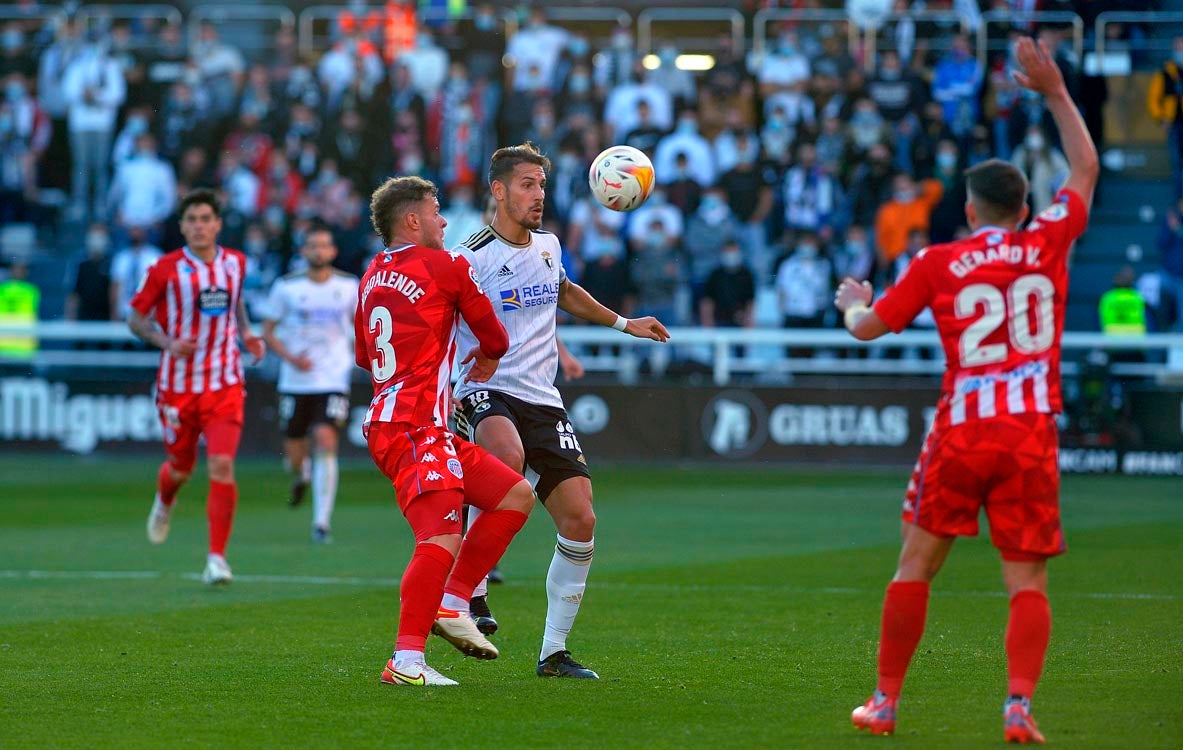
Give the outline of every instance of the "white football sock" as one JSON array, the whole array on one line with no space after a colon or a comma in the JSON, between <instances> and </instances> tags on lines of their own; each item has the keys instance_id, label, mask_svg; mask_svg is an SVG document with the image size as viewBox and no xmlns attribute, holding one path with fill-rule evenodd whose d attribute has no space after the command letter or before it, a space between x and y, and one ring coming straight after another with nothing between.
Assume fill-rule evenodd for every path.
<instances>
[{"instance_id":1,"label":"white football sock","mask_svg":"<svg viewBox=\"0 0 1183 750\"><path fill-rule=\"evenodd\" d=\"M310 481L312 464L310 457L305 456L300 465L300 473L302 481L306 483Z\"/></svg>"},{"instance_id":2,"label":"white football sock","mask_svg":"<svg viewBox=\"0 0 1183 750\"><path fill-rule=\"evenodd\" d=\"M467 526L465 536L467 536L467 529L471 529L482 512L479 507L468 505ZM488 591L488 577L486 576L478 583L473 592L473 597L477 597L486 596ZM465 610L468 608L466 603Z\"/></svg>"},{"instance_id":3,"label":"white football sock","mask_svg":"<svg viewBox=\"0 0 1183 750\"><path fill-rule=\"evenodd\" d=\"M558 534L556 548L547 576L546 585L548 605L542 648L540 654L540 660L566 648L566 640L580 607L593 555L594 539L586 542L569 540Z\"/></svg>"},{"instance_id":4,"label":"white football sock","mask_svg":"<svg viewBox=\"0 0 1183 750\"><path fill-rule=\"evenodd\" d=\"M463 615L469 613L469 602L461 598L449 593L445 593L441 602L440 608L453 610Z\"/></svg>"},{"instance_id":5,"label":"white football sock","mask_svg":"<svg viewBox=\"0 0 1183 750\"><path fill-rule=\"evenodd\" d=\"M331 525L331 517L333 512L338 482L338 461L336 453L315 453L312 462L312 483L314 527L329 529Z\"/></svg>"},{"instance_id":6,"label":"white football sock","mask_svg":"<svg viewBox=\"0 0 1183 750\"><path fill-rule=\"evenodd\" d=\"M404 650L397 650L394 655L394 663L396 668L400 668L417 662L425 662L425 657L424 652L420 651Z\"/></svg>"}]
</instances>

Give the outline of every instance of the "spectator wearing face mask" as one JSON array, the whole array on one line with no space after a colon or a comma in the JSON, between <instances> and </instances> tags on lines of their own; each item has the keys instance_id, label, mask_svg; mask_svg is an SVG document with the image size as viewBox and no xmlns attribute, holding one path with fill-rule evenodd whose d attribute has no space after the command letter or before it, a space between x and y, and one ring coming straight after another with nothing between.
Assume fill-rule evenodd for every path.
<instances>
[{"instance_id":1,"label":"spectator wearing face mask","mask_svg":"<svg viewBox=\"0 0 1183 750\"><path fill-rule=\"evenodd\" d=\"M931 179L925 180L918 186L910 175L899 173L893 179L892 197L879 210L875 221L876 243L882 267L888 267L908 248L908 231L919 230L927 234L932 210L943 195L943 187L939 180Z\"/></svg>"},{"instance_id":2,"label":"spectator wearing face mask","mask_svg":"<svg viewBox=\"0 0 1183 750\"><path fill-rule=\"evenodd\" d=\"M938 143L933 178L940 181L943 189L942 197L931 212L929 233L932 243L945 243L953 240L958 229L966 226L965 208L967 193L962 173L959 149L953 140L945 140Z\"/></svg>"},{"instance_id":3,"label":"spectator wearing face mask","mask_svg":"<svg viewBox=\"0 0 1183 750\"><path fill-rule=\"evenodd\" d=\"M720 249L728 243L736 241L739 235L740 227L726 200L726 196L720 187L712 187L706 191L696 211L687 219L683 236L683 244L689 263L689 276L696 297L700 296L707 277L717 263Z\"/></svg>"},{"instance_id":4,"label":"spectator wearing face mask","mask_svg":"<svg viewBox=\"0 0 1183 750\"><path fill-rule=\"evenodd\" d=\"M639 106L641 101L647 101L652 123L656 127L667 131L674 125L674 110L672 94L647 80L644 66L638 61L634 66L627 81L611 90L605 103L603 117L607 130L606 136L610 142L615 142L633 130L639 123Z\"/></svg>"},{"instance_id":5,"label":"spectator wearing face mask","mask_svg":"<svg viewBox=\"0 0 1183 750\"><path fill-rule=\"evenodd\" d=\"M176 176L172 165L157 156L155 138L149 133L141 133L137 138L133 155L119 165L111 189L109 199L116 221L124 227L142 227L153 231L172 211L177 197Z\"/></svg>"},{"instance_id":6,"label":"spectator wearing face mask","mask_svg":"<svg viewBox=\"0 0 1183 750\"><path fill-rule=\"evenodd\" d=\"M68 122L73 169L72 195L72 215L80 217L90 210L93 217L104 218L109 181L108 163L115 126L116 113L126 97L126 84L118 64L109 56L106 42L95 39L71 64L64 75L63 88L69 111Z\"/></svg>"},{"instance_id":7,"label":"spectator wearing face mask","mask_svg":"<svg viewBox=\"0 0 1183 750\"><path fill-rule=\"evenodd\" d=\"M844 241L835 246L831 253L831 262L835 279L852 278L859 282L872 280L875 268L875 252L865 227L858 225L850 225L846 231Z\"/></svg>"},{"instance_id":8,"label":"spectator wearing face mask","mask_svg":"<svg viewBox=\"0 0 1183 750\"><path fill-rule=\"evenodd\" d=\"M852 223L864 226L873 226L880 207L890 198L895 171L892 165L891 150L885 145L879 144L870 150L867 160L855 167L850 180L850 193L848 199Z\"/></svg>"},{"instance_id":9,"label":"spectator wearing face mask","mask_svg":"<svg viewBox=\"0 0 1183 750\"><path fill-rule=\"evenodd\" d=\"M700 206L703 194L703 187L693 176L690 169L688 156L684 153L680 153L675 156L673 174L668 178L668 182L661 181L659 176L659 183L664 186L670 202L681 210L684 216L688 217L696 212Z\"/></svg>"},{"instance_id":10,"label":"spectator wearing face mask","mask_svg":"<svg viewBox=\"0 0 1183 750\"><path fill-rule=\"evenodd\" d=\"M772 212L777 175L774 167L757 161L758 149L749 148L749 144L758 143L753 136L741 133L737 140L739 160L734 167L719 178L719 185L727 196L729 205L739 223L738 238L746 253L758 283L762 285L769 283L773 269L767 239L766 222Z\"/></svg>"},{"instance_id":11,"label":"spectator wearing face mask","mask_svg":"<svg viewBox=\"0 0 1183 750\"><path fill-rule=\"evenodd\" d=\"M51 121L28 92L23 74L14 71L8 75L0 92L0 225L13 221L26 222L35 218L32 208L36 201L39 175L51 137Z\"/></svg>"},{"instance_id":12,"label":"spectator wearing face mask","mask_svg":"<svg viewBox=\"0 0 1183 750\"><path fill-rule=\"evenodd\" d=\"M1147 96L1147 105L1150 116L1164 128L1172 172L1172 185L1176 198L1183 197L1183 34L1173 38L1171 58L1165 61L1152 80Z\"/></svg>"},{"instance_id":13,"label":"spectator wearing face mask","mask_svg":"<svg viewBox=\"0 0 1183 750\"><path fill-rule=\"evenodd\" d=\"M520 92L533 87L531 69L542 71L553 71L564 48L568 45L570 33L561 28L547 23L545 9L541 6L537 6L532 9L527 24L511 38L506 49L506 57L510 64L510 78L514 92Z\"/></svg>"},{"instance_id":14,"label":"spectator wearing face mask","mask_svg":"<svg viewBox=\"0 0 1183 750\"><path fill-rule=\"evenodd\" d=\"M793 252L780 263L776 277L777 297L785 328L819 328L823 326L833 290L833 270L830 260L820 253L817 235L811 232L800 232Z\"/></svg>"},{"instance_id":15,"label":"spectator wearing face mask","mask_svg":"<svg viewBox=\"0 0 1183 750\"><path fill-rule=\"evenodd\" d=\"M65 305L65 319L75 321L105 321L115 319L112 314L113 297L111 291L110 260L107 256L108 238L105 226L101 224L92 224L86 235L86 257L79 264L75 272L73 284Z\"/></svg>"},{"instance_id":16,"label":"spectator wearing face mask","mask_svg":"<svg viewBox=\"0 0 1183 750\"><path fill-rule=\"evenodd\" d=\"M875 73L867 82L867 94L876 104L879 111L889 123L896 124L906 116L919 110L927 98L927 93L918 77L910 71L904 69L897 51L889 49L882 53L880 63Z\"/></svg>"},{"instance_id":17,"label":"spectator wearing face mask","mask_svg":"<svg viewBox=\"0 0 1183 750\"><path fill-rule=\"evenodd\" d=\"M762 95L766 103L766 113L770 111L771 105L780 97L796 98L804 93L810 76L810 68L809 59L800 47L796 32L792 30L785 30L780 35L771 53L767 54L759 67L757 77Z\"/></svg>"},{"instance_id":18,"label":"spectator wearing face mask","mask_svg":"<svg viewBox=\"0 0 1183 750\"><path fill-rule=\"evenodd\" d=\"M1042 211L1052 203L1057 191L1067 178L1069 171L1069 166L1065 157L1059 150L1051 147L1039 125L1030 125L1023 141L1012 153L1011 162L1027 176L1029 183L1028 199L1031 203L1033 215Z\"/></svg>"},{"instance_id":19,"label":"spectator wearing face mask","mask_svg":"<svg viewBox=\"0 0 1183 750\"><path fill-rule=\"evenodd\" d=\"M651 83L671 93L674 98L674 106L679 107L693 106L697 100L694 76L688 71L680 69L676 63L678 56L678 49L671 43L665 43L658 49L657 56L660 64L656 69L650 72L648 78Z\"/></svg>"},{"instance_id":20,"label":"spectator wearing face mask","mask_svg":"<svg viewBox=\"0 0 1183 750\"><path fill-rule=\"evenodd\" d=\"M503 26L496 13L496 6L489 2L482 2L476 8L471 21L462 19L458 22L459 32L470 73L474 78L485 79L499 88L502 71L502 60L505 54L506 42Z\"/></svg>"},{"instance_id":21,"label":"spectator wearing face mask","mask_svg":"<svg viewBox=\"0 0 1183 750\"><path fill-rule=\"evenodd\" d=\"M815 233L832 226L839 198L838 186L832 176L826 173L817 163L815 146L810 143L802 143L798 149L797 162L785 174L782 190L786 225L791 228Z\"/></svg>"},{"instance_id":22,"label":"spectator wearing face mask","mask_svg":"<svg viewBox=\"0 0 1183 750\"><path fill-rule=\"evenodd\" d=\"M483 228L486 222L482 221L482 212L476 204L472 184L467 182L452 185L448 193L446 208L442 210L441 214L447 222L447 227L456 243L462 242Z\"/></svg>"},{"instance_id":23,"label":"spectator wearing face mask","mask_svg":"<svg viewBox=\"0 0 1183 750\"><path fill-rule=\"evenodd\" d=\"M954 36L949 54L941 58L935 67L932 85L932 97L943 105L945 121L957 137L965 137L979 118L979 94L983 79L983 72L976 58L972 55L968 37L959 34Z\"/></svg>"},{"instance_id":24,"label":"spectator wearing face mask","mask_svg":"<svg viewBox=\"0 0 1183 750\"><path fill-rule=\"evenodd\" d=\"M690 174L700 185L704 187L714 184L716 175L713 153L709 141L698 132L697 118L693 111L684 110L679 117L678 125L674 132L660 140L657 146L654 164L657 180L661 183L663 174L673 174L677 155L685 153Z\"/></svg>"},{"instance_id":25,"label":"spectator wearing face mask","mask_svg":"<svg viewBox=\"0 0 1183 750\"><path fill-rule=\"evenodd\" d=\"M113 319L118 320L127 320L131 310L131 300L151 267L164 253L149 241L147 231L141 227L128 228L126 244L115 253L111 263L111 294ZM106 244L107 240L105 228L93 225L87 236L88 250L92 244Z\"/></svg>"},{"instance_id":26,"label":"spectator wearing face mask","mask_svg":"<svg viewBox=\"0 0 1183 750\"><path fill-rule=\"evenodd\" d=\"M744 263L742 251L736 241L730 239L723 246L717 261L706 280L698 304L699 324L704 327L740 327L749 328L754 325L753 312L755 297L755 284L752 272Z\"/></svg>"},{"instance_id":27,"label":"spectator wearing face mask","mask_svg":"<svg viewBox=\"0 0 1183 750\"><path fill-rule=\"evenodd\" d=\"M630 231L630 244L631 250L630 271L637 298L636 316L652 316L664 321L677 321L681 319L678 308L678 297L686 279L686 269L680 252L681 220L680 214L675 222L671 218L652 214L648 216L634 216ZM670 230L676 226L676 232Z\"/></svg>"},{"instance_id":28,"label":"spectator wearing face mask","mask_svg":"<svg viewBox=\"0 0 1183 750\"><path fill-rule=\"evenodd\" d=\"M640 100L637 106L638 123L623 139L623 143L638 149L645 153L651 160L655 157L657 145L661 139L667 135L668 131L662 129L653 122L649 103L645 100Z\"/></svg>"}]
</instances>

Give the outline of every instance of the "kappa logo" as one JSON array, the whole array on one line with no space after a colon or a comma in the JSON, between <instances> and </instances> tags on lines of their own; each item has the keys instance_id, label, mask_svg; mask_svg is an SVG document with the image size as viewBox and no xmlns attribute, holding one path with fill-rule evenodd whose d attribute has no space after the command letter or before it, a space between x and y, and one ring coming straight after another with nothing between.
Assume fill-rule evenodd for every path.
<instances>
[{"instance_id":1,"label":"kappa logo","mask_svg":"<svg viewBox=\"0 0 1183 750\"><path fill-rule=\"evenodd\" d=\"M458 459L452 458L447 461L448 470L459 479L463 479L464 474L461 463Z\"/></svg>"},{"instance_id":2,"label":"kappa logo","mask_svg":"<svg viewBox=\"0 0 1183 750\"><path fill-rule=\"evenodd\" d=\"M443 479L443 476L437 472L433 471L429 471L424 478L428 481L438 481Z\"/></svg>"},{"instance_id":3,"label":"kappa logo","mask_svg":"<svg viewBox=\"0 0 1183 750\"><path fill-rule=\"evenodd\" d=\"M421 460L422 463L431 463L438 462L437 456L436 458L433 453L427 452L429 453L425 453Z\"/></svg>"},{"instance_id":4,"label":"kappa logo","mask_svg":"<svg viewBox=\"0 0 1183 750\"><path fill-rule=\"evenodd\" d=\"M510 269L508 265L506 264L499 269L497 273L497 278L507 278L513 276L514 272Z\"/></svg>"},{"instance_id":5,"label":"kappa logo","mask_svg":"<svg viewBox=\"0 0 1183 750\"><path fill-rule=\"evenodd\" d=\"M421 447L424 447L432 445L436 443L436 438L433 436L429 436L421 443Z\"/></svg>"},{"instance_id":6,"label":"kappa logo","mask_svg":"<svg viewBox=\"0 0 1183 750\"><path fill-rule=\"evenodd\" d=\"M453 508L449 513L444 516L444 520L455 523L460 523L461 519L458 511Z\"/></svg>"}]
</instances>

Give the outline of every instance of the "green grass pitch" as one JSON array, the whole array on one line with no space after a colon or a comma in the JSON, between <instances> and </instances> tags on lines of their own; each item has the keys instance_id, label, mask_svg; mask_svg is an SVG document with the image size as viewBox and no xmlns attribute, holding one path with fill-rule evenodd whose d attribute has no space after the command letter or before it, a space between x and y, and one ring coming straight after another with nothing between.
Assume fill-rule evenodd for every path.
<instances>
[{"instance_id":1,"label":"green grass pitch","mask_svg":"<svg viewBox=\"0 0 1183 750\"><path fill-rule=\"evenodd\" d=\"M157 460L4 457L0 466L0 746L7 748L261 747L590 748L971 748L1000 746L1005 664L1002 642L1007 610L995 553L984 539L960 541L933 590L927 631L909 675L895 738L860 736L849 725L849 713L872 689L880 603L898 551L898 508L906 472L596 468L598 547L585 602L570 643L576 657L602 674L599 682L541 680L533 674L545 608L543 581L553 544L553 526L540 508L502 562L509 581L491 592L502 658L488 663L463 658L438 638L429 641L429 662L460 682L460 688L420 690L382 686L378 676L393 644L398 578L409 556L412 537L376 470L360 463L343 469L333 546L316 548L308 541L309 509L289 510L278 462L240 466L241 499L229 557L239 581L215 591L197 582L205 552L204 476L183 491L169 542L156 549L143 536ZM1049 741L1060 747L1178 748L1183 745L1183 483L1176 479L1065 478L1062 501L1071 552L1051 564L1053 640L1034 710Z\"/></svg>"}]
</instances>

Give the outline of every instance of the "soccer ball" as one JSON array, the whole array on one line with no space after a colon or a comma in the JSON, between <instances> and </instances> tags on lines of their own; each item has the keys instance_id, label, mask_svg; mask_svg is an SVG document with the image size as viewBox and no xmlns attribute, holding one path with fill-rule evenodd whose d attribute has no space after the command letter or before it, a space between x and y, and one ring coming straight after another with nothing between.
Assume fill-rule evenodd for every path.
<instances>
[{"instance_id":1,"label":"soccer ball","mask_svg":"<svg viewBox=\"0 0 1183 750\"><path fill-rule=\"evenodd\" d=\"M628 212L635 209L644 203L651 193L655 182L654 170L650 159L641 151L630 146L617 145L604 150L593 161L589 170L589 184L593 195L600 204L612 210Z\"/></svg>"}]
</instances>

